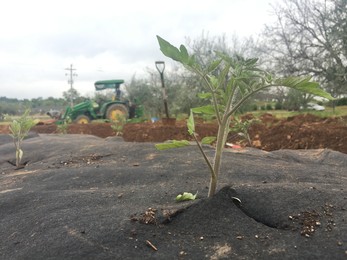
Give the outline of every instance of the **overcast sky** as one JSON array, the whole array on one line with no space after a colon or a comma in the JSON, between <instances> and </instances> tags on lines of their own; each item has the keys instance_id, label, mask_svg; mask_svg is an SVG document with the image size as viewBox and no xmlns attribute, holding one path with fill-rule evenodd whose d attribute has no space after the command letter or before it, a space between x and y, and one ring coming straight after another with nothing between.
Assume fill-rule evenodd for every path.
<instances>
[{"instance_id":1,"label":"overcast sky","mask_svg":"<svg viewBox=\"0 0 347 260\"><path fill-rule=\"evenodd\" d=\"M74 78L74 86L82 96L94 93L94 82L98 80L111 79L124 79L127 83L134 74L138 77L145 76L146 68L155 68L154 61L165 60L169 68L171 61L165 59L159 49L156 37L158 35L175 45L185 44L186 37L196 39L204 32L212 36L225 36L230 39L234 33L240 37L255 35L261 32L265 23L269 23L274 19L270 15L272 9L270 4L274 4L277 0L229 0L199 1L177 0L173 1L155 0L128 0L124 1L108 0L89 1L75 0L13 0L1 2L0 25L0 96L15 98L62 97L62 92L69 89L67 69L72 64L78 76Z\"/></svg>"}]
</instances>

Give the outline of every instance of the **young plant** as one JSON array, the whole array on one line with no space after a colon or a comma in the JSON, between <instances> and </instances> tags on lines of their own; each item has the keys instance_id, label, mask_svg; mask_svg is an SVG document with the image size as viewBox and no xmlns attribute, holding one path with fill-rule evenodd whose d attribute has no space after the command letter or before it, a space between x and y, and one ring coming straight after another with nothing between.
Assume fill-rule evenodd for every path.
<instances>
[{"instance_id":1,"label":"young plant","mask_svg":"<svg viewBox=\"0 0 347 260\"><path fill-rule=\"evenodd\" d=\"M196 60L194 55L190 55L183 44L178 49L162 38L157 36L161 51L166 56L180 63L187 69L197 74L202 80L207 91L199 96L211 100L211 105L196 108L192 108L187 124L189 133L193 136L204 159L210 171L210 183L208 197L214 195L217 187L221 164L223 151L230 128L231 117L247 99L257 92L269 87L282 86L292 88L329 99L333 99L331 95L319 88L319 84L311 81L311 77L292 77L276 79L266 71L260 69L257 63L258 59L245 59L239 56L233 57L225 53L219 52L215 52L218 58L210 63L206 68L201 66ZM204 138L200 143L197 138L194 121L194 113L200 113L213 115L217 118L218 126L218 133L216 137L212 137ZM213 161L210 161L203 149L201 143L212 142L216 140L215 152ZM187 141L175 141L175 143L162 144L156 145L157 149L165 149L187 145Z\"/></svg>"},{"instance_id":2,"label":"young plant","mask_svg":"<svg viewBox=\"0 0 347 260\"><path fill-rule=\"evenodd\" d=\"M116 115L116 119L111 121L111 127L116 134L116 136L121 136L123 133L123 129L126 122L126 117L123 115Z\"/></svg>"},{"instance_id":3,"label":"young plant","mask_svg":"<svg viewBox=\"0 0 347 260\"><path fill-rule=\"evenodd\" d=\"M252 142L249 133L249 128L254 124L259 123L259 120L257 119L243 120L237 117L236 116L232 123L232 127L230 129L231 132L236 132L237 134L245 139L249 145L250 146L252 146Z\"/></svg>"},{"instance_id":4,"label":"young plant","mask_svg":"<svg viewBox=\"0 0 347 260\"><path fill-rule=\"evenodd\" d=\"M65 119L67 120L64 120L61 124L57 125L57 131L62 134L67 134L68 128L71 121L70 119Z\"/></svg>"},{"instance_id":5,"label":"young plant","mask_svg":"<svg viewBox=\"0 0 347 260\"><path fill-rule=\"evenodd\" d=\"M22 142L24 138L28 135L28 133L33 126L37 124L37 120L33 120L33 119L29 117L30 111L31 110L26 110L24 114L18 119L13 120L10 125L9 129L11 133L10 135L13 139L16 151L16 167L19 167L20 165L21 160L23 156L23 151L21 148Z\"/></svg>"}]
</instances>

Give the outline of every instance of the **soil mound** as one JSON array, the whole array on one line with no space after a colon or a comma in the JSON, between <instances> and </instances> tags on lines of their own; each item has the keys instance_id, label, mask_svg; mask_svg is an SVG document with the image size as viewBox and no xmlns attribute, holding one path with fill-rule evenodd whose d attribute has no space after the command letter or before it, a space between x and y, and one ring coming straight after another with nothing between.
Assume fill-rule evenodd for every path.
<instances>
[{"instance_id":1,"label":"soil mound","mask_svg":"<svg viewBox=\"0 0 347 260\"><path fill-rule=\"evenodd\" d=\"M311 114L303 114L283 119L279 119L268 113L266 113L260 116L260 122L252 125L249 130L251 144L244 138L233 132L228 136L228 141L242 146L253 147L267 151L272 151L282 149L330 149L344 153L347 153L347 118L335 117L337 118L321 118ZM186 121L177 121L175 125L164 125L160 122L153 123L149 122L133 124L129 123L124 126L123 133L124 140L128 142L162 142L168 140L192 140L187 131ZM67 129L67 134L87 134L105 138L116 135L109 123L94 123L90 124L70 124ZM217 123L206 123L201 120L197 120L196 129L199 138L210 136L216 136L217 132ZM48 125L37 125L32 130L37 133L51 134L52 133L61 133L55 124ZM0 126L0 134L8 133L8 126ZM255 117L251 114L243 115L243 120L248 120Z\"/></svg>"}]
</instances>

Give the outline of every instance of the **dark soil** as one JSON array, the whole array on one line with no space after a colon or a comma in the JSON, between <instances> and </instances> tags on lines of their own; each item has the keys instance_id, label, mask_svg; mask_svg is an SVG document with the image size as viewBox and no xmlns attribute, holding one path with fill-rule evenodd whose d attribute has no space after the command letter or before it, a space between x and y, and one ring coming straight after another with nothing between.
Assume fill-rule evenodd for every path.
<instances>
[{"instance_id":1,"label":"dark soil","mask_svg":"<svg viewBox=\"0 0 347 260\"><path fill-rule=\"evenodd\" d=\"M195 145L166 151L157 151L152 143L124 142L120 137L109 137L104 139L90 135L33 134L23 144L25 166L19 169L13 167L15 153L13 144L3 137L0 150L0 259L309 259L346 259L347 253L346 195L347 175L347 155L327 149L311 150L283 150L267 152L252 148L225 150L217 195L207 199L209 173ZM196 201L176 203L174 197L183 192L199 193ZM213 155L212 147L204 147L209 158Z\"/></svg>"}]
</instances>

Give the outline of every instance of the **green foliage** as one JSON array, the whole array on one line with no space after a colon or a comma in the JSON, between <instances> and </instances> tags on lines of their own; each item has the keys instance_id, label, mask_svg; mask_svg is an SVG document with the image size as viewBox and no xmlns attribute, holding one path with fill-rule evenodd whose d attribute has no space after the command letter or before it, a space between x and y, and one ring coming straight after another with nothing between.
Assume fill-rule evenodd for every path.
<instances>
[{"instance_id":1,"label":"green foliage","mask_svg":"<svg viewBox=\"0 0 347 260\"><path fill-rule=\"evenodd\" d=\"M249 128L254 124L259 123L259 120L257 119L246 120L242 121L241 119L236 117L232 122L232 127L230 128L230 132L235 132L239 134L240 136L244 137L247 142L248 142L249 146L252 146L251 137L250 139L249 132Z\"/></svg>"},{"instance_id":2,"label":"green foliage","mask_svg":"<svg viewBox=\"0 0 347 260\"><path fill-rule=\"evenodd\" d=\"M116 134L116 136L121 136L123 134L123 130L124 126L126 123L126 119L125 115L117 115L116 118L116 120L112 120L111 123L111 127Z\"/></svg>"},{"instance_id":3,"label":"green foliage","mask_svg":"<svg viewBox=\"0 0 347 260\"><path fill-rule=\"evenodd\" d=\"M295 89L290 89L288 92L286 101L284 103L284 107L288 110L293 111L297 111L301 108L299 107L306 107L308 103L312 101L313 99L313 95L309 95L305 93L302 93L302 92Z\"/></svg>"},{"instance_id":4,"label":"green foliage","mask_svg":"<svg viewBox=\"0 0 347 260\"><path fill-rule=\"evenodd\" d=\"M347 97L343 98L337 99L335 104L337 105L335 106L346 106L347 104Z\"/></svg>"},{"instance_id":5,"label":"green foliage","mask_svg":"<svg viewBox=\"0 0 347 260\"><path fill-rule=\"evenodd\" d=\"M65 120L60 124L57 125L57 131L62 134L67 134L69 124L71 123L71 119L67 119Z\"/></svg>"},{"instance_id":6,"label":"green foliage","mask_svg":"<svg viewBox=\"0 0 347 260\"><path fill-rule=\"evenodd\" d=\"M333 99L329 94L318 88L318 84L311 81L311 77L290 77L282 79L276 79L267 72L258 68L257 59L245 59L240 56L232 57L226 53L216 52L217 59L211 62L204 68L196 61L194 55L189 55L186 48L182 44L179 49L172 45L161 37L157 36L161 51L166 56L181 63L185 67L199 76L204 83L206 92L205 90L204 98L209 98L211 105L206 108L206 106L192 109L187 124L189 133L193 136L204 159L210 171L210 186L208 196L212 196L216 191L222 158L223 151L229 131L231 117L242 105L247 99L256 93L266 88L278 86L283 86L293 88L305 92L321 96L329 99ZM195 132L194 115L197 112L202 113L206 111L210 113L212 109L217 120L219 128L216 140L216 148L214 157L212 163L207 156L198 140Z\"/></svg>"},{"instance_id":7,"label":"green foliage","mask_svg":"<svg viewBox=\"0 0 347 260\"><path fill-rule=\"evenodd\" d=\"M39 113L44 114L52 109L57 110L63 110L68 103L64 99L60 98L56 98L50 97L44 99L40 97L38 98L19 100L21 99L17 99L2 97L0 97L0 114L19 115L23 114L28 107L33 115Z\"/></svg>"},{"instance_id":8,"label":"green foliage","mask_svg":"<svg viewBox=\"0 0 347 260\"><path fill-rule=\"evenodd\" d=\"M185 192L182 194L177 195L175 200L178 202L180 202L190 200L195 200L197 196L198 192L197 193L193 195L192 193Z\"/></svg>"},{"instance_id":9,"label":"green foliage","mask_svg":"<svg viewBox=\"0 0 347 260\"><path fill-rule=\"evenodd\" d=\"M23 156L23 150L21 149L21 145L23 140L28 134L28 133L33 126L37 124L38 121L33 119L29 117L30 111L29 109L24 112L24 113L19 119L13 120L9 127L9 129L11 133L10 135L13 139L16 151L16 166L19 167L20 165L21 160Z\"/></svg>"},{"instance_id":10,"label":"green foliage","mask_svg":"<svg viewBox=\"0 0 347 260\"><path fill-rule=\"evenodd\" d=\"M206 136L208 137L204 137L201 141L202 144L206 144L210 145L211 144L215 141L216 141L216 137L214 136Z\"/></svg>"},{"instance_id":11,"label":"green foliage","mask_svg":"<svg viewBox=\"0 0 347 260\"><path fill-rule=\"evenodd\" d=\"M276 102L275 105L275 110L279 110L283 109L283 106L281 102Z\"/></svg>"},{"instance_id":12,"label":"green foliage","mask_svg":"<svg viewBox=\"0 0 347 260\"><path fill-rule=\"evenodd\" d=\"M75 88L69 88L68 90L63 92L63 96L66 101L71 103L72 104L77 104L83 102L84 99Z\"/></svg>"},{"instance_id":13,"label":"green foliage","mask_svg":"<svg viewBox=\"0 0 347 260\"><path fill-rule=\"evenodd\" d=\"M165 150L173 148L177 148L186 146L190 145L189 141L185 140L178 141L174 140L170 141L167 141L169 142L155 144L156 149L161 150Z\"/></svg>"}]
</instances>

